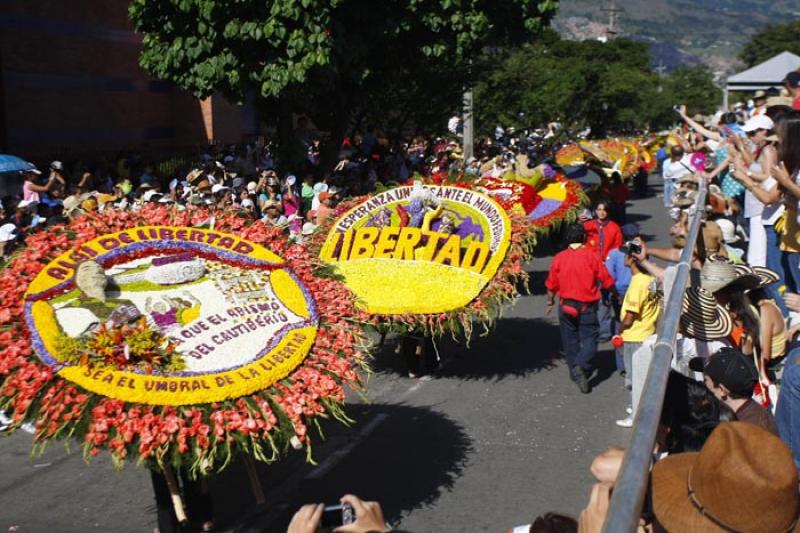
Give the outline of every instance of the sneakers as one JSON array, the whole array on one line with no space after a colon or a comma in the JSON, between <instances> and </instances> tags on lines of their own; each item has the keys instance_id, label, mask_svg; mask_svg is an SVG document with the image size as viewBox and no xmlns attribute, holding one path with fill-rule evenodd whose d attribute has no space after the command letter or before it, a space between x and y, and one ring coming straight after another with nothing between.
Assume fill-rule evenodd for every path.
<instances>
[{"instance_id":1,"label":"sneakers","mask_svg":"<svg viewBox=\"0 0 800 533\"><path fill-rule=\"evenodd\" d=\"M631 428L633 425L633 416L629 416L624 419L616 421L616 425L623 428Z\"/></svg>"},{"instance_id":2,"label":"sneakers","mask_svg":"<svg viewBox=\"0 0 800 533\"><path fill-rule=\"evenodd\" d=\"M580 367L576 365L570 369L570 374L572 381L576 383L581 393L586 394L590 393L590 387L587 376L585 370Z\"/></svg>"}]
</instances>

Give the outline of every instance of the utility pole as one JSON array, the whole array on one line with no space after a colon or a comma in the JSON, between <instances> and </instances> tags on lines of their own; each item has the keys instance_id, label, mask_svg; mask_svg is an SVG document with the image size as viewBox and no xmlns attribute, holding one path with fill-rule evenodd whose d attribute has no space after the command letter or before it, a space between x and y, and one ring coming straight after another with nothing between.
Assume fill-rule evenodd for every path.
<instances>
[{"instance_id":1,"label":"utility pole","mask_svg":"<svg viewBox=\"0 0 800 533\"><path fill-rule=\"evenodd\" d=\"M607 32L607 39L610 40L614 38L618 33L616 26L617 26L617 14L624 12L624 9L616 7L616 0L610 0L609 7L600 10L609 14L609 18Z\"/></svg>"},{"instance_id":2,"label":"utility pole","mask_svg":"<svg viewBox=\"0 0 800 533\"><path fill-rule=\"evenodd\" d=\"M473 94L472 87L466 87L463 97L463 157L465 162L474 155L474 136L473 103Z\"/></svg>"}]
</instances>

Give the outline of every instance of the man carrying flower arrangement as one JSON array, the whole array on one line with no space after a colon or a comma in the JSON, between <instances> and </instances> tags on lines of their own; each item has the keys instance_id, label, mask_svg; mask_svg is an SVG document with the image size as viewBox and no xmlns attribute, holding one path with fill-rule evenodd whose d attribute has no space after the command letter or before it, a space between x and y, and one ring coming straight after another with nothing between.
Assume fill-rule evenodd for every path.
<instances>
[{"instance_id":1,"label":"man carrying flower arrangement","mask_svg":"<svg viewBox=\"0 0 800 533\"><path fill-rule=\"evenodd\" d=\"M595 355L598 341L598 325L597 310L601 287L611 292L615 300L619 298L613 279L595 251L584 246L585 235L583 227L578 223L567 227L566 236L568 247L554 257L545 285L547 289L547 315L551 312L555 302L555 296L559 296L559 323L563 350L569 366L571 379L577 384L582 393L590 393L589 376L593 370L593 359Z\"/></svg>"}]
</instances>

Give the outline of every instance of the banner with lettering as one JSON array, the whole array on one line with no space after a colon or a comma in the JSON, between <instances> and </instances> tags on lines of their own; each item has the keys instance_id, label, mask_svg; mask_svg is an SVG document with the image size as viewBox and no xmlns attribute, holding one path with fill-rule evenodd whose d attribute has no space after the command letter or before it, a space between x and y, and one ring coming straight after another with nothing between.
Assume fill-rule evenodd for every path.
<instances>
[{"instance_id":1,"label":"banner with lettering","mask_svg":"<svg viewBox=\"0 0 800 533\"><path fill-rule=\"evenodd\" d=\"M188 405L235 398L266 388L285 377L302 362L316 338L318 316L313 298L282 259L265 248L230 234L205 229L147 226L100 236L52 260L30 284L25 295L24 313L32 336L32 345L39 358L64 378L98 394L130 402L167 405Z\"/></svg>"}]
</instances>

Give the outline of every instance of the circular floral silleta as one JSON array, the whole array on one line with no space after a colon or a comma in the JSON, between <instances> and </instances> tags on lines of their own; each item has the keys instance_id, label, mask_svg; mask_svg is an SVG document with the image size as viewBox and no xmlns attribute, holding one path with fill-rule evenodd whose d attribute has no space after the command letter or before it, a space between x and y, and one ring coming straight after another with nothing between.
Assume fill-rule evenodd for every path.
<instances>
[{"instance_id":1,"label":"circular floral silleta","mask_svg":"<svg viewBox=\"0 0 800 533\"><path fill-rule=\"evenodd\" d=\"M387 315L444 313L465 307L479 295L504 261L511 239L511 223L505 210L491 198L478 192L457 187L441 186L424 186L419 181L412 186L398 187L375 195L342 214L331 227L321 251L321 258L336 267L367 312Z\"/></svg>"},{"instance_id":2,"label":"circular floral silleta","mask_svg":"<svg viewBox=\"0 0 800 533\"><path fill-rule=\"evenodd\" d=\"M303 247L289 243L283 232L229 211L147 205L136 211L106 211L78 216L66 226L56 225L27 236L25 245L0 269L0 408L9 412L13 431L27 421L35 425L34 454L54 440L78 440L87 459L107 450L118 468L130 457L156 470L179 465L194 475L209 475L226 467L242 451L264 462L276 461L288 448L306 448L309 458L316 416L350 422L342 410L347 388L362 391L359 368L365 368L364 337L350 290L319 267L318 259Z\"/></svg>"},{"instance_id":3,"label":"circular floral silleta","mask_svg":"<svg viewBox=\"0 0 800 533\"><path fill-rule=\"evenodd\" d=\"M281 258L265 248L234 235L204 229L149 226L103 235L59 256L42 269L26 290L24 311L36 355L64 378L94 393L129 402L166 405L187 405L235 398L269 387L296 368L308 353L316 338L318 317L314 300Z\"/></svg>"}]
</instances>

